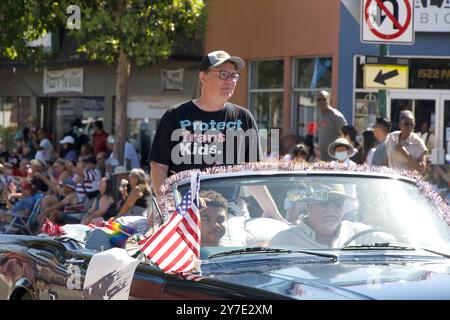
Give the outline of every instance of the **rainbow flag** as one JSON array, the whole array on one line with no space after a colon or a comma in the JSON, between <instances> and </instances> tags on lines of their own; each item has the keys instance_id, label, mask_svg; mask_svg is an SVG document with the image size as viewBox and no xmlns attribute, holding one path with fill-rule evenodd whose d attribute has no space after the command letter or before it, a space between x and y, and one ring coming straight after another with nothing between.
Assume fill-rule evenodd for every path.
<instances>
[{"instance_id":1,"label":"rainbow flag","mask_svg":"<svg viewBox=\"0 0 450 320\"><path fill-rule=\"evenodd\" d=\"M132 236L136 231L134 228L128 227L117 222L113 221L106 221L103 227L96 226L90 225L93 227L98 228L105 232L109 236L111 244L115 247L123 248L128 237Z\"/></svg>"}]
</instances>

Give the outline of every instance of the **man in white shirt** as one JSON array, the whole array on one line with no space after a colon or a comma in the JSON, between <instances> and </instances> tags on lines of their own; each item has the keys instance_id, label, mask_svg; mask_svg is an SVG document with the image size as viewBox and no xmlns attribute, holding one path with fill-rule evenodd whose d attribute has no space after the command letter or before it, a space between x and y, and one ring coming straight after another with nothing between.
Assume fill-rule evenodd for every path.
<instances>
[{"instance_id":1,"label":"man in white shirt","mask_svg":"<svg viewBox=\"0 0 450 320\"><path fill-rule=\"evenodd\" d=\"M353 236L365 230L372 229L368 226L360 223L343 220L344 212L343 208L346 201L350 201L357 202L357 199L346 194L342 184L335 184L331 185L305 185L304 188L295 189L288 193L288 199L292 201L302 201L305 205L305 215L301 216L299 225L280 232L273 237L270 242L270 246L275 246L279 245L306 248L340 248ZM371 244L377 242L388 242L396 240L391 236L386 237L386 233L375 232L371 232L355 239L347 244Z\"/></svg>"},{"instance_id":2,"label":"man in white shirt","mask_svg":"<svg viewBox=\"0 0 450 320\"><path fill-rule=\"evenodd\" d=\"M124 157L124 164L128 171L129 170L137 168L140 168L140 163L138 155L133 145L127 141L125 142ZM112 151L108 159L107 160L107 164L113 167L119 165L117 160L117 156L114 150L115 137L113 135L109 135L107 139L107 144L108 148Z\"/></svg>"},{"instance_id":3,"label":"man in white shirt","mask_svg":"<svg viewBox=\"0 0 450 320\"><path fill-rule=\"evenodd\" d=\"M36 159L43 162L47 164L50 162L52 162L54 158L53 154L54 152L52 143L50 141L47 136L47 132L44 129L40 128L37 134L40 141L37 152L35 158Z\"/></svg>"}]
</instances>

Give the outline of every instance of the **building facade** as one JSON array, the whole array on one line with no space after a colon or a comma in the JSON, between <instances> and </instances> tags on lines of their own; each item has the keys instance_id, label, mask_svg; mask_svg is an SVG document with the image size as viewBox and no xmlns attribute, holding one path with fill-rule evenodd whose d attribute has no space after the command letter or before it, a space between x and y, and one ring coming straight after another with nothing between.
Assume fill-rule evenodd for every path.
<instances>
[{"instance_id":1,"label":"building facade","mask_svg":"<svg viewBox=\"0 0 450 320\"><path fill-rule=\"evenodd\" d=\"M71 125L77 118L83 123L85 132L89 137L93 132L93 121L103 119L105 130L109 133L114 133L114 122L116 71L116 65L107 65L82 59L75 52L73 43L64 38L59 54L48 65L45 70L36 71L17 62L4 62L0 64L0 128L8 131L10 145L12 133L24 127L27 117L31 115L38 121L38 125L50 131L54 146L58 148L58 141L71 129ZM201 45L195 52L174 55L169 59L151 68L140 69L132 65L128 86L128 105L127 109L128 137L136 139L144 163L148 159L150 146L160 119L164 112L171 106L191 99L198 94L198 67L202 52ZM2 131L4 140L6 134Z\"/></svg>"},{"instance_id":2,"label":"building facade","mask_svg":"<svg viewBox=\"0 0 450 320\"><path fill-rule=\"evenodd\" d=\"M206 52L222 49L246 59L246 65L234 97L234 102L248 107L254 114L261 127L295 130L300 138L307 133L308 124L315 122L315 96L320 89L332 92L332 104L344 114L348 122L356 127L360 133L374 124L377 114L380 116L378 90L363 88L363 66L367 55L377 56L380 52L379 45L361 42L360 25L361 1L352 0L285 0L281 2L273 0L230 0L226 1L210 0L208 4L208 23L205 47ZM428 123L435 136L435 144L431 151L431 158L434 163L450 163L450 1L416 0L414 4L415 43L411 45L389 45L389 56L407 58L410 66L408 89L387 90L386 116L391 119L396 127L400 109L409 109L414 112L417 124L415 130L419 131L424 122ZM385 5L392 9L398 0L384 0Z\"/></svg>"}]
</instances>

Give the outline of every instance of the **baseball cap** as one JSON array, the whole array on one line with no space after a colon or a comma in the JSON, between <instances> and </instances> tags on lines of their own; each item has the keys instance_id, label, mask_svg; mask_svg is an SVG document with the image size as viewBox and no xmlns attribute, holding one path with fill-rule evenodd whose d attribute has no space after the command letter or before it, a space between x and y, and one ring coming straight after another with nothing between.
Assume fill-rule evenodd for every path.
<instances>
[{"instance_id":1,"label":"baseball cap","mask_svg":"<svg viewBox=\"0 0 450 320\"><path fill-rule=\"evenodd\" d=\"M243 59L237 56L231 56L226 52L222 50L217 50L219 51L214 51L207 54L202 60L200 64L200 71L204 71L211 68L216 67L228 61L229 61L235 64L237 71L241 70L244 66L245 65Z\"/></svg>"},{"instance_id":2,"label":"baseball cap","mask_svg":"<svg viewBox=\"0 0 450 320\"><path fill-rule=\"evenodd\" d=\"M75 141L73 137L71 136L65 136L61 141L60 139L60 144L74 144Z\"/></svg>"},{"instance_id":3,"label":"baseball cap","mask_svg":"<svg viewBox=\"0 0 450 320\"><path fill-rule=\"evenodd\" d=\"M62 186L67 186L72 189L75 190L76 190L76 184L73 180L69 179L64 179L62 183Z\"/></svg>"}]
</instances>

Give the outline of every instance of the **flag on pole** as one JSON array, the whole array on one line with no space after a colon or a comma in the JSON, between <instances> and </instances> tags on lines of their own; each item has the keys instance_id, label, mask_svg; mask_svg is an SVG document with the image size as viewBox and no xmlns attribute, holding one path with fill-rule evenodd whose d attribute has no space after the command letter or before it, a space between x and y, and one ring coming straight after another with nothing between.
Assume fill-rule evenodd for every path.
<instances>
[{"instance_id":1,"label":"flag on pole","mask_svg":"<svg viewBox=\"0 0 450 320\"><path fill-rule=\"evenodd\" d=\"M123 225L115 221L111 221L107 220L101 224L89 224L88 226L92 228L99 229L106 233L108 236L112 245L115 247L123 248L127 239L135 233L137 232L134 228Z\"/></svg>"},{"instance_id":2,"label":"flag on pole","mask_svg":"<svg viewBox=\"0 0 450 320\"><path fill-rule=\"evenodd\" d=\"M191 178L191 188L184 196L181 202L172 215L154 234L140 243L140 249L151 261L159 266L164 272L173 273L187 272L193 270L195 260L199 258L200 244L200 219L198 198L200 182L200 177L199 173L195 173Z\"/></svg>"}]
</instances>

